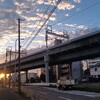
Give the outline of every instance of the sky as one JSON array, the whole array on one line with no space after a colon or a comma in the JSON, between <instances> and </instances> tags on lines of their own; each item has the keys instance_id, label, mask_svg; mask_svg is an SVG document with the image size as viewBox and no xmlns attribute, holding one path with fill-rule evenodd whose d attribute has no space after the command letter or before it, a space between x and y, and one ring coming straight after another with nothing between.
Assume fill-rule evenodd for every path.
<instances>
[{"instance_id":1,"label":"sky","mask_svg":"<svg viewBox=\"0 0 100 100\"><path fill-rule=\"evenodd\" d=\"M70 39L76 38L83 35L88 34L93 34L90 32L96 31L100 29L100 15L99 11L100 7L100 0L61 0L60 4L58 5L56 10L54 11L52 15L46 23L39 33L38 32L38 31L44 23L48 17L51 12L57 4L57 2L60 0L0 0L0 60L1 60L3 56L4 59L4 56L7 48L12 47L13 52L15 49L15 40L17 45L18 33L18 20L16 19L20 18L21 20L20 27L21 25L20 31L21 29L21 48L29 50L29 49L40 48L43 46L45 46L45 35L46 31L45 29L47 25L51 25L52 27L52 31L56 33L57 34L63 34L64 29L65 30ZM51 40L49 41L49 45L53 44L54 39L59 37L49 36ZM35 37L37 38L33 39L35 35L37 36Z\"/></svg>"}]
</instances>

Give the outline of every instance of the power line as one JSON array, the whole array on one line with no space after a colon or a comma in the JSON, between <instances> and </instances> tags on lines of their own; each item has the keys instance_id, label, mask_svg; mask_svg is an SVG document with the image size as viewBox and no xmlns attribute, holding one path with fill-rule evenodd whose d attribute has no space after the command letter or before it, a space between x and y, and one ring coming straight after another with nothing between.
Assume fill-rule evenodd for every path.
<instances>
[{"instance_id":1,"label":"power line","mask_svg":"<svg viewBox=\"0 0 100 100\"><path fill-rule=\"evenodd\" d=\"M30 38L29 36L27 39L26 37L26 41L23 43L23 47ZM36 21L39 17L37 15ZM43 4L43 6L45 2L44 0ZM31 31L33 29L28 30ZM41 9L44 9L44 5L43 8ZM34 12L37 13L39 12ZM32 1L31 0L31 2L32 2ZM41 12L42 14L42 11ZM35 25L35 22L34 23Z\"/></svg>"},{"instance_id":2,"label":"power line","mask_svg":"<svg viewBox=\"0 0 100 100\"><path fill-rule=\"evenodd\" d=\"M65 20L69 19L85 11L90 8L91 8L96 5L100 3L100 2L98 2L84 9L77 13L73 14L73 15L63 19L51 25L52 26L54 26L59 23L64 21ZM42 33L44 30L43 28Z\"/></svg>"},{"instance_id":3,"label":"power line","mask_svg":"<svg viewBox=\"0 0 100 100\"><path fill-rule=\"evenodd\" d=\"M98 17L95 22L94 20L90 19L90 18L89 16L88 21L86 21L82 23L77 25L76 27L82 25L86 24L87 23L92 21L90 20L94 21L93 23L96 22L94 23L98 22L99 19L100 21L99 17L100 17L99 15Z\"/></svg>"},{"instance_id":4,"label":"power line","mask_svg":"<svg viewBox=\"0 0 100 100\"><path fill-rule=\"evenodd\" d=\"M45 15L48 11L53 1L54 0L52 0L50 4L44 12L44 13L37 25L33 31L31 35L33 35L33 34L38 27ZM26 41L24 42L23 46L24 46L31 37L28 37ZM45 3L44 1L43 4ZM44 6L43 5L43 7L44 7ZM42 14L42 11L41 12ZM37 18L38 18L38 17L37 16ZM35 24L35 23L34 22L34 24Z\"/></svg>"},{"instance_id":5,"label":"power line","mask_svg":"<svg viewBox=\"0 0 100 100\"><path fill-rule=\"evenodd\" d=\"M90 8L92 8L94 6L99 4L100 2L98 2L84 9L77 13L73 14L73 15L63 19L51 25L52 26L53 26L61 22L63 22L63 21L71 18L87 10Z\"/></svg>"},{"instance_id":6,"label":"power line","mask_svg":"<svg viewBox=\"0 0 100 100\"><path fill-rule=\"evenodd\" d=\"M81 32L84 32L85 28L84 28L80 30L80 34L81 34ZM98 20L100 20L99 18L96 21L93 22L93 24L99 21ZM71 36L73 35L73 33L71 33L72 35L69 34ZM79 24L82 25L83 23ZM89 22L90 20L88 20ZM77 34L77 32L75 34ZM100 16L97 16L100 17ZM72 29L70 28L72 30ZM79 25L78 25L79 26ZM89 28L88 28L89 29ZM92 29L92 28L91 29ZM86 34L87 34L87 33ZM81 36L81 35L80 36Z\"/></svg>"},{"instance_id":7,"label":"power line","mask_svg":"<svg viewBox=\"0 0 100 100\"><path fill-rule=\"evenodd\" d=\"M84 9L77 13L72 15L72 16L69 17L64 19L57 22L52 25L53 26L56 24L61 22L72 17L77 15L81 13L94 6L100 3L100 2L98 2ZM32 40L34 40L38 33L39 32L42 30L38 31L37 32L33 38L32 38L30 42L32 42ZM41 30L43 28L42 26ZM30 43L29 42L29 44L30 44ZM27 46L28 46L28 45L27 44Z\"/></svg>"},{"instance_id":8,"label":"power line","mask_svg":"<svg viewBox=\"0 0 100 100\"><path fill-rule=\"evenodd\" d=\"M59 4L60 4L61 0L58 0L56 6L54 6L54 7L49 14L47 19L45 21L41 27L36 33L35 35L30 41L26 47L27 48L35 38L44 26L51 16L56 9Z\"/></svg>"}]
</instances>

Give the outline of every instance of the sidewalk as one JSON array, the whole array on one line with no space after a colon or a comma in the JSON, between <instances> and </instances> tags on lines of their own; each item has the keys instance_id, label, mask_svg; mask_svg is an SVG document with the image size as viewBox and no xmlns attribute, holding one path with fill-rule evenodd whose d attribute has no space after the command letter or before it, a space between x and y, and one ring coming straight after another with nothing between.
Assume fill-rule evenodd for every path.
<instances>
[{"instance_id":1,"label":"sidewalk","mask_svg":"<svg viewBox=\"0 0 100 100\"><path fill-rule=\"evenodd\" d=\"M0 87L0 100L29 100L29 99L22 96L17 93L13 90L6 88Z\"/></svg>"}]
</instances>

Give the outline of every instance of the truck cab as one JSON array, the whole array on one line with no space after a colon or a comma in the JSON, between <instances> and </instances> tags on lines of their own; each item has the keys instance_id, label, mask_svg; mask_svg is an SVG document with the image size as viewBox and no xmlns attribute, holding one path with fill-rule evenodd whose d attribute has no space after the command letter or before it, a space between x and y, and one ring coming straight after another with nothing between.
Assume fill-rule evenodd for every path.
<instances>
[{"instance_id":1,"label":"truck cab","mask_svg":"<svg viewBox=\"0 0 100 100\"><path fill-rule=\"evenodd\" d=\"M72 77L72 75L71 64L64 64L61 66L60 73L60 77L57 83L57 86L59 90L62 89L71 89L74 84L75 86L75 81Z\"/></svg>"},{"instance_id":2,"label":"truck cab","mask_svg":"<svg viewBox=\"0 0 100 100\"><path fill-rule=\"evenodd\" d=\"M65 77L61 77L60 80L59 79L57 85L59 90L64 89L72 89L72 86L75 85L75 80L73 79L68 79Z\"/></svg>"}]
</instances>

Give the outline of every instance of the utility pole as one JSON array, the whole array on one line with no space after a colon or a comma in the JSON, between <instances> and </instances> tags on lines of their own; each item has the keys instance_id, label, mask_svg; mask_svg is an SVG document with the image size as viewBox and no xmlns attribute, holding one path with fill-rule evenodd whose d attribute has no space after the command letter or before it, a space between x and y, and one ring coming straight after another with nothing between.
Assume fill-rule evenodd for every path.
<instances>
[{"instance_id":1,"label":"utility pole","mask_svg":"<svg viewBox=\"0 0 100 100\"><path fill-rule=\"evenodd\" d=\"M10 87L11 83L10 85L11 79L11 73L9 73L9 89ZM10 68L11 66L11 60L12 50L9 51L10 55Z\"/></svg>"},{"instance_id":2,"label":"utility pole","mask_svg":"<svg viewBox=\"0 0 100 100\"><path fill-rule=\"evenodd\" d=\"M9 60L10 66L11 68L11 60L12 48L13 47L9 46L8 47L6 50L6 68L7 66L7 60L8 62L7 58L8 54L10 55L9 58L10 56ZM9 81L8 86L10 89L10 83L11 73L9 71ZM5 77L6 77L6 76L5 75Z\"/></svg>"},{"instance_id":3,"label":"utility pole","mask_svg":"<svg viewBox=\"0 0 100 100\"><path fill-rule=\"evenodd\" d=\"M17 62L16 64L17 56L18 52L19 53L17 50L17 46L16 48L18 39L16 39L15 42L15 51L13 51L11 52L15 54L15 88L16 86L16 72L17 68L16 70L17 65L16 67ZM22 54L26 54L25 50L24 52L22 51L23 52L20 51L20 56ZM21 38L20 40L25 40ZM21 46L20 47L21 49Z\"/></svg>"},{"instance_id":4,"label":"utility pole","mask_svg":"<svg viewBox=\"0 0 100 100\"><path fill-rule=\"evenodd\" d=\"M6 64L4 68L5 78L4 87L6 87L6 72L7 62L7 58L8 54L7 53L7 48L6 50L6 58L5 62Z\"/></svg>"},{"instance_id":5,"label":"utility pole","mask_svg":"<svg viewBox=\"0 0 100 100\"><path fill-rule=\"evenodd\" d=\"M69 37L66 33L65 35L66 31L64 31L64 35L60 35L53 32L52 31L52 26L51 25L47 25L45 38L46 44L46 53L44 57L45 66L46 78L46 83L49 83L49 61L48 48L48 34L51 35L56 36L61 38L68 39L69 41Z\"/></svg>"},{"instance_id":6,"label":"utility pole","mask_svg":"<svg viewBox=\"0 0 100 100\"><path fill-rule=\"evenodd\" d=\"M16 40L15 42L15 89L16 87ZM18 40L18 39L17 38L17 40Z\"/></svg>"},{"instance_id":7,"label":"utility pole","mask_svg":"<svg viewBox=\"0 0 100 100\"><path fill-rule=\"evenodd\" d=\"M49 83L49 62L48 49L48 38L47 29L46 32L45 38L46 44L46 55L44 57L45 67L46 79L46 83Z\"/></svg>"},{"instance_id":8,"label":"utility pole","mask_svg":"<svg viewBox=\"0 0 100 100\"><path fill-rule=\"evenodd\" d=\"M5 76L4 79L4 87L6 87L6 70L7 60L5 60L6 66L5 64L4 71Z\"/></svg>"},{"instance_id":9,"label":"utility pole","mask_svg":"<svg viewBox=\"0 0 100 100\"><path fill-rule=\"evenodd\" d=\"M21 91L21 86L20 73L20 18L18 18L18 88L19 94Z\"/></svg>"}]
</instances>

